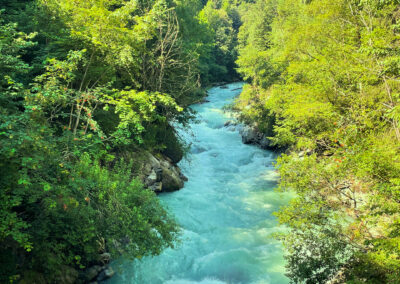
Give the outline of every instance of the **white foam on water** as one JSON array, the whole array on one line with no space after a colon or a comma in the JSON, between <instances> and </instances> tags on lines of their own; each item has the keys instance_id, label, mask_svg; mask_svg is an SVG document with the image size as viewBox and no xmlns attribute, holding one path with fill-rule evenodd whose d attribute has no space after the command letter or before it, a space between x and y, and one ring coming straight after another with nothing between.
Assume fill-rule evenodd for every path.
<instances>
[{"instance_id":1,"label":"white foam on water","mask_svg":"<svg viewBox=\"0 0 400 284\"><path fill-rule=\"evenodd\" d=\"M162 202L176 217L183 230L182 240L178 248L165 250L160 256L146 258L132 262L125 262L120 266L121 271L108 282L114 284L126 283L143 284L240 284L282 284L290 282L284 275L284 263L281 246L270 234L280 231L273 213L289 199L274 191L278 177L273 165L276 155L271 152L262 150L254 146L244 145L238 132L224 127L224 123L231 118L231 114L223 112L223 106L230 103L240 92L241 83L229 84L227 89L216 87L209 91L208 103L200 104L192 107L198 112L197 116L201 122L190 126L194 135L181 133L193 147L188 159L181 162L180 166L189 180L183 189L177 192L163 194L159 196Z\"/></svg>"}]
</instances>

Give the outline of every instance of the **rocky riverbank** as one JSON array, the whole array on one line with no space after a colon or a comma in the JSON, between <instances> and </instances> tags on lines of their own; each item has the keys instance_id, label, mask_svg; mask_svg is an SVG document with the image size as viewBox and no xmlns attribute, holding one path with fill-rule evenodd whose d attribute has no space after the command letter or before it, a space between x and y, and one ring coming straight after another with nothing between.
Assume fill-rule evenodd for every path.
<instances>
[{"instance_id":1,"label":"rocky riverbank","mask_svg":"<svg viewBox=\"0 0 400 284\"><path fill-rule=\"evenodd\" d=\"M184 183L188 179L181 172L180 168L170 158L163 155L154 155L148 152L147 157L147 161L143 166L141 175L139 177L145 186L147 188L157 193L164 192L162 191L168 192L175 191L184 187Z\"/></svg>"},{"instance_id":2,"label":"rocky riverbank","mask_svg":"<svg viewBox=\"0 0 400 284\"><path fill-rule=\"evenodd\" d=\"M242 142L245 144L253 144L267 150L276 150L276 148L272 143L270 139L264 134L259 131L256 126L252 125L248 125L242 124L238 122L235 120L229 120L225 122L224 127L225 127L233 131L238 130L242 138Z\"/></svg>"}]
</instances>

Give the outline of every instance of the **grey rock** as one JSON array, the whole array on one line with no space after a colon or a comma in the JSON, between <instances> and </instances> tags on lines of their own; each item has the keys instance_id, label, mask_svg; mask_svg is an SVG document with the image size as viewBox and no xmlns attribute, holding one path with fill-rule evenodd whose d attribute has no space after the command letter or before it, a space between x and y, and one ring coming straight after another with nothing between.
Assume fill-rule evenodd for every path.
<instances>
[{"instance_id":1,"label":"grey rock","mask_svg":"<svg viewBox=\"0 0 400 284\"><path fill-rule=\"evenodd\" d=\"M150 186L157 182L157 174L155 170L156 169L152 169L152 170L148 176L147 175L146 182L145 180L147 186Z\"/></svg>"},{"instance_id":2,"label":"grey rock","mask_svg":"<svg viewBox=\"0 0 400 284\"><path fill-rule=\"evenodd\" d=\"M264 134L258 131L257 127L255 126L243 125L238 125L238 129L240 134L242 137L242 142L245 144L253 144L257 145L263 149L274 149L274 147L272 144L271 140Z\"/></svg>"},{"instance_id":3,"label":"grey rock","mask_svg":"<svg viewBox=\"0 0 400 284\"><path fill-rule=\"evenodd\" d=\"M175 191L180 189L184 186L184 182L183 181L180 177L180 171L175 167L165 167L163 168L162 185L162 190L170 192L171 191Z\"/></svg>"},{"instance_id":4,"label":"grey rock","mask_svg":"<svg viewBox=\"0 0 400 284\"><path fill-rule=\"evenodd\" d=\"M240 133L242 137L242 141L244 144L248 144L257 143L259 140L260 139L259 134L255 128L248 126L244 126L241 130L240 128Z\"/></svg>"},{"instance_id":5,"label":"grey rock","mask_svg":"<svg viewBox=\"0 0 400 284\"><path fill-rule=\"evenodd\" d=\"M162 191L162 182L157 182L152 185L150 187L149 185L149 189L157 193Z\"/></svg>"},{"instance_id":6,"label":"grey rock","mask_svg":"<svg viewBox=\"0 0 400 284\"><path fill-rule=\"evenodd\" d=\"M181 174L180 170L173 161L169 158L161 155L157 157L148 152L147 162L143 169L143 173L141 179L144 185L149 189L155 192L168 191L173 191L181 189L187 179L185 176Z\"/></svg>"},{"instance_id":7,"label":"grey rock","mask_svg":"<svg viewBox=\"0 0 400 284\"><path fill-rule=\"evenodd\" d=\"M159 168L160 166L160 161L151 154L149 152L148 157L148 163L150 164L151 168Z\"/></svg>"}]
</instances>

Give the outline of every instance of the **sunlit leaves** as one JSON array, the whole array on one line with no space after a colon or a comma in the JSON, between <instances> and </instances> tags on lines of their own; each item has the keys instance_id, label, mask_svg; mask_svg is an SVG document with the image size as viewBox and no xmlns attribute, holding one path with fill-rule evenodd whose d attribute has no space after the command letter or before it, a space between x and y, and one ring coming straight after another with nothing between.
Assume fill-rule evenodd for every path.
<instances>
[{"instance_id":1,"label":"sunlit leaves","mask_svg":"<svg viewBox=\"0 0 400 284\"><path fill-rule=\"evenodd\" d=\"M293 229L285 238L288 252L289 274L295 282L318 283L334 279L339 282L352 281L366 281L370 283L390 283L397 277L399 261L397 220L400 210L398 203L399 150L397 145L400 140L398 107L399 103L398 30L397 1L298 1L294 0L260 1L250 6L249 14L252 18L244 17L245 23L240 33L241 45L239 63L241 72L251 80L251 86L246 87L237 102L244 121L253 123L262 131L269 134L276 145L285 147L292 154L280 157L278 165L281 176L281 187L293 190L299 195L293 202L279 213L279 219Z\"/></svg>"}]
</instances>

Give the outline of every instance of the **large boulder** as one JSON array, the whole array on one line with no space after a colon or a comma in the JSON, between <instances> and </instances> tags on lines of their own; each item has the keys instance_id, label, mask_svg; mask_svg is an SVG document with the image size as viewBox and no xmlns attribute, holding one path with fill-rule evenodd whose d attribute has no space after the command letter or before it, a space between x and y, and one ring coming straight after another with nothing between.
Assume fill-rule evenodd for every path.
<instances>
[{"instance_id":1,"label":"large boulder","mask_svg":"<svg viewBox=\"0 0 400 284\"><path fill-rule=\"evenodd\" d=\"M181 173L179 168L166 159L160 161L162 173L161 181L162 183L162 190L165 191L175 191L181 189L184 185L184 183L181 177Z\"/></svg>"},{"instance_id":2,"label":"large boulder","mask_svg":"<svg viewBox=\"0 0 400 284\"><path fill-rule=\"evenodd\" d=\"M245 144L253 144L257 145L263 149L268 149L273 151L274 147L272 144L270 139L264 134L258 131L258 130L255 126L243 125L238 126L239 132L242 137L242 142Z\"/></svg>"},{"instance_id":3,"label":"large boulder","mask_svg":"<svg viewBox=\"0 0 400 284\"><path fill-rule=\"evenodd\" d=\"M184 183L180 176L179 171L178 171L174 168L164 168L163 171L162 186L162 190L165 191L175 191L181 189L184 185Z\"/></svg>"},{"instance_id":4,"label":"large boulder","mask_svg":"<svg viewBox=\"0 0 400 284\"><path fill-rule=\"evenodd\" d=\"M184 183L187 179L181 172L179 168L172 160L167 157L161 155L156 157L150 153L148 153L147 161L143 168L142 173L142 180L144 185L149 189L155 192L168 191L175 191L181 189L184 185Z\"/></svg>"},{"instance_id":5,"label":"large boulder","mask_svg":"<svg viewBox=\"0 0 400 284\"><path fill-rule=\"evenodd\" d=\"M256 143L260 140L261 136L259 132L253 127L245 125L247 126L245 126L239 130L240 134L242 137L242 142L245 144L251 144Z\"/></svg>"}]
</instances>

